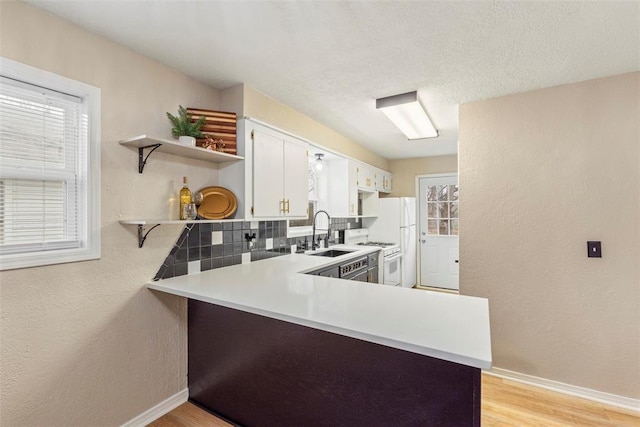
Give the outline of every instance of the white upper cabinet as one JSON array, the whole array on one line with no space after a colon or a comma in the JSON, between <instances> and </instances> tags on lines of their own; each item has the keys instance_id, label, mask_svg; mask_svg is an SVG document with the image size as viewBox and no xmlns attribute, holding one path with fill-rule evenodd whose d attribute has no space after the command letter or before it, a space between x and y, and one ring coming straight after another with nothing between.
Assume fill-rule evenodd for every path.
<instances>
[{"instance_id":1,"label":"white upper cabinet","mask_svg":"<svg viewBox=\"0 0 640 427\"><path fill-rule=\"evenodd\" d=\"M285 216L292 217L306 217L308 214L308 144L301 141L290 138L285 138L284 143L284 191L283 196L286 202L285 210L286 208Z\"/></svg>"},{"instance_id":2,"label":"white upper cabinet","mask_svg":"<svg viewBox=\"0 0 640 427\"><path fill-rule=\"evenodd\" d=\"M307 143L261 125L254 124L251 136L253 148L252 201L252 214L253 218L286 217L306 217L308 206L308 176Z\"/></svg>"},{"instance_id":3,"label":"white upper cabinet","mask_svg":"<svg viewBox=\"0 0 640 427\"><path fill-rule=\"evenodd\" d=\"M368 191L375 191L374 167L361 163L357 162L353 162L356 166L356 174L357 188L361 190Z\"/></svg>"},{"instance_id":4,"label":"white upper cabinet","mask_svg":"<svg viewBox=\"0 0 640 427\"><path fill-rule=\"evenodd\" d=\"M379 169L374 169L374 175L375 189L380 192L385 193L390 193L392 190L392 174L383 170Z\"/></svg>"},{"instance_id":5,"label":"white upper cabinet","mask_svg":"<svg viewBox=\"0 0 640 427\"><path fill-rule=\"evenodd\" d=\"M327 171L329 191L328 211L332 217L346 217L357 216L358 212L358 202L357 175L356 164L346 159L342 158L332 160L327 163Z\"/></svg>"}]
</instances>

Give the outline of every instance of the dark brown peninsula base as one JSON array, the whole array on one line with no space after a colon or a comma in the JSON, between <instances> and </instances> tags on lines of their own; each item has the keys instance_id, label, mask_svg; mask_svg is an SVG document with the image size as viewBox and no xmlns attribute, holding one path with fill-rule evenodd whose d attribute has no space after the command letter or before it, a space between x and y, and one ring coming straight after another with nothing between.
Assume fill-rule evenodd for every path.
<instances>
[{"instance_id":1,"label":"dark brown peninsula base","mask_svg":"<svg viewBox=\"0 0 640 427\"><path fill-rule=\"evenodd\" d=\"M242 426L433 426L439 427L480 426L480 369L438 359L315 329L194 300L189 300L188 375L190 400L204 408Z\"/></svg>"}]
</instances>

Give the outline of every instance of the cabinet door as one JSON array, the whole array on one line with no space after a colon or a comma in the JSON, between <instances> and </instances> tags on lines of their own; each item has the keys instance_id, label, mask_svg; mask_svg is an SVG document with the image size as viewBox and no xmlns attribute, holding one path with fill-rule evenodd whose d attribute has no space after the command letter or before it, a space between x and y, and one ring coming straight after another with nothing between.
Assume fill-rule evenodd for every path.
<instances>
[{"instance_id":1,"label":"cabinet door","mask_svg":"<svg viewBox=\"0 0 640 427\"><path fill-rule=\"evenodd\" d=\"M283 175L284 163L283 140L271 134L255 129L253 139L253 215L255 217L275 217L283 215L284 201L283 193L284 183ZM306 178L304 182L306 185Z\"/></svg>"},{"instance_id":2,"label":"cabinet door","mask_svg":"<svg viewBox=\"0 0 640 427\"><path fill-rule=\"evenodd\" d=\"M376 267L368 269L368 282L376 284L379 283L378 271L378 267L376 265Z\"/></svg>"},{"instance_id":3,"label":"cabinet door","mask_svg":"<svg viewBox=\"0 0 640 427\"><path fill-rule=\"evenodd\" d=\"M380 190L389 194L392 190L392 174L388 172L384 172L382 176L382 190Z\"/></svg>"},{"instance_id":4,"label":"cabinet door","mask_svg":"<svg viewBox=\"0 0 640 427\"><path fill-rule=\"evenodd\" d=\"M348 189L347 187L348 195L348 201L349 215L354 216L358 216L358 174L359 170L358 165L354 162L350 161L349 164Z\"/></svg>"},{"instance_id":5,"label":"cabinet door","mask_svg":"<svg viewBox=\"0 0 640 427\"><path fill-rule=\"evenodd\" d=\"M365 164L357 163L356 169L357 179L357 187L364 190L375 190L375 182L374 175L373 171L371 167Z\"/></svg>"},{"instance_id":6,"label":"cabinet door","mask_svg":"<svg viewBox=\"0 0 640 427\"><path fill-rule=\"evenodd\" d=\"M306 217L308 214L308 194L309 190L308 179L308 155L307 144L301 141L289 139L284 139L284 165L283 169L284 179L284 195L286 211L285 215L291 217Z\"/></svg>"}]
</instances>

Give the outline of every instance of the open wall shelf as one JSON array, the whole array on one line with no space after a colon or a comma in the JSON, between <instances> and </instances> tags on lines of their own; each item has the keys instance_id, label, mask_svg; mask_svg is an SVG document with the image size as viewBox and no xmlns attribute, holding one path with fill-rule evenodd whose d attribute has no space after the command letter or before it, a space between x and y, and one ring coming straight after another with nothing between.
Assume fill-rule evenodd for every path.
<instances>
[{"instance_id":1,"label":"open wall shelf","mask_svg":"<svg viewBox=\"0 0 640 427\"><path fill-rule=\"evenodd\" d=\"M162 152L182 157L195 159L215 163L233 162L243 160L244 157L206 149L199 147L185 145L171 140L152 137L145 135L141 135L136 137L120 141L121 145L132 148L137 149L139 158L139 173L142 173L147 160L151 153L155 151ZM144 154L145 149L149 150L145 157Z\"/></svg>"}]
</instances>

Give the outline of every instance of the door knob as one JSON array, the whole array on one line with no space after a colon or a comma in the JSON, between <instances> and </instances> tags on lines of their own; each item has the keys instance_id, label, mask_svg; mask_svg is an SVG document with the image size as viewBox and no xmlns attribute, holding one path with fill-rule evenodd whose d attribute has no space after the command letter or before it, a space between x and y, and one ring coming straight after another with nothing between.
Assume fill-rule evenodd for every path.
<instances>
[{"instance_id":1,"label":"door knob","mask_svg":"<svg viewBox=\"0 0 640 427\"><path fill-rule=\"evenodd\" d=\"M422 239L421 242L424 243L427 241L424 239ZM456 260L456 262L457 262L457 261Z\"/></svg>"}]
</instances>

